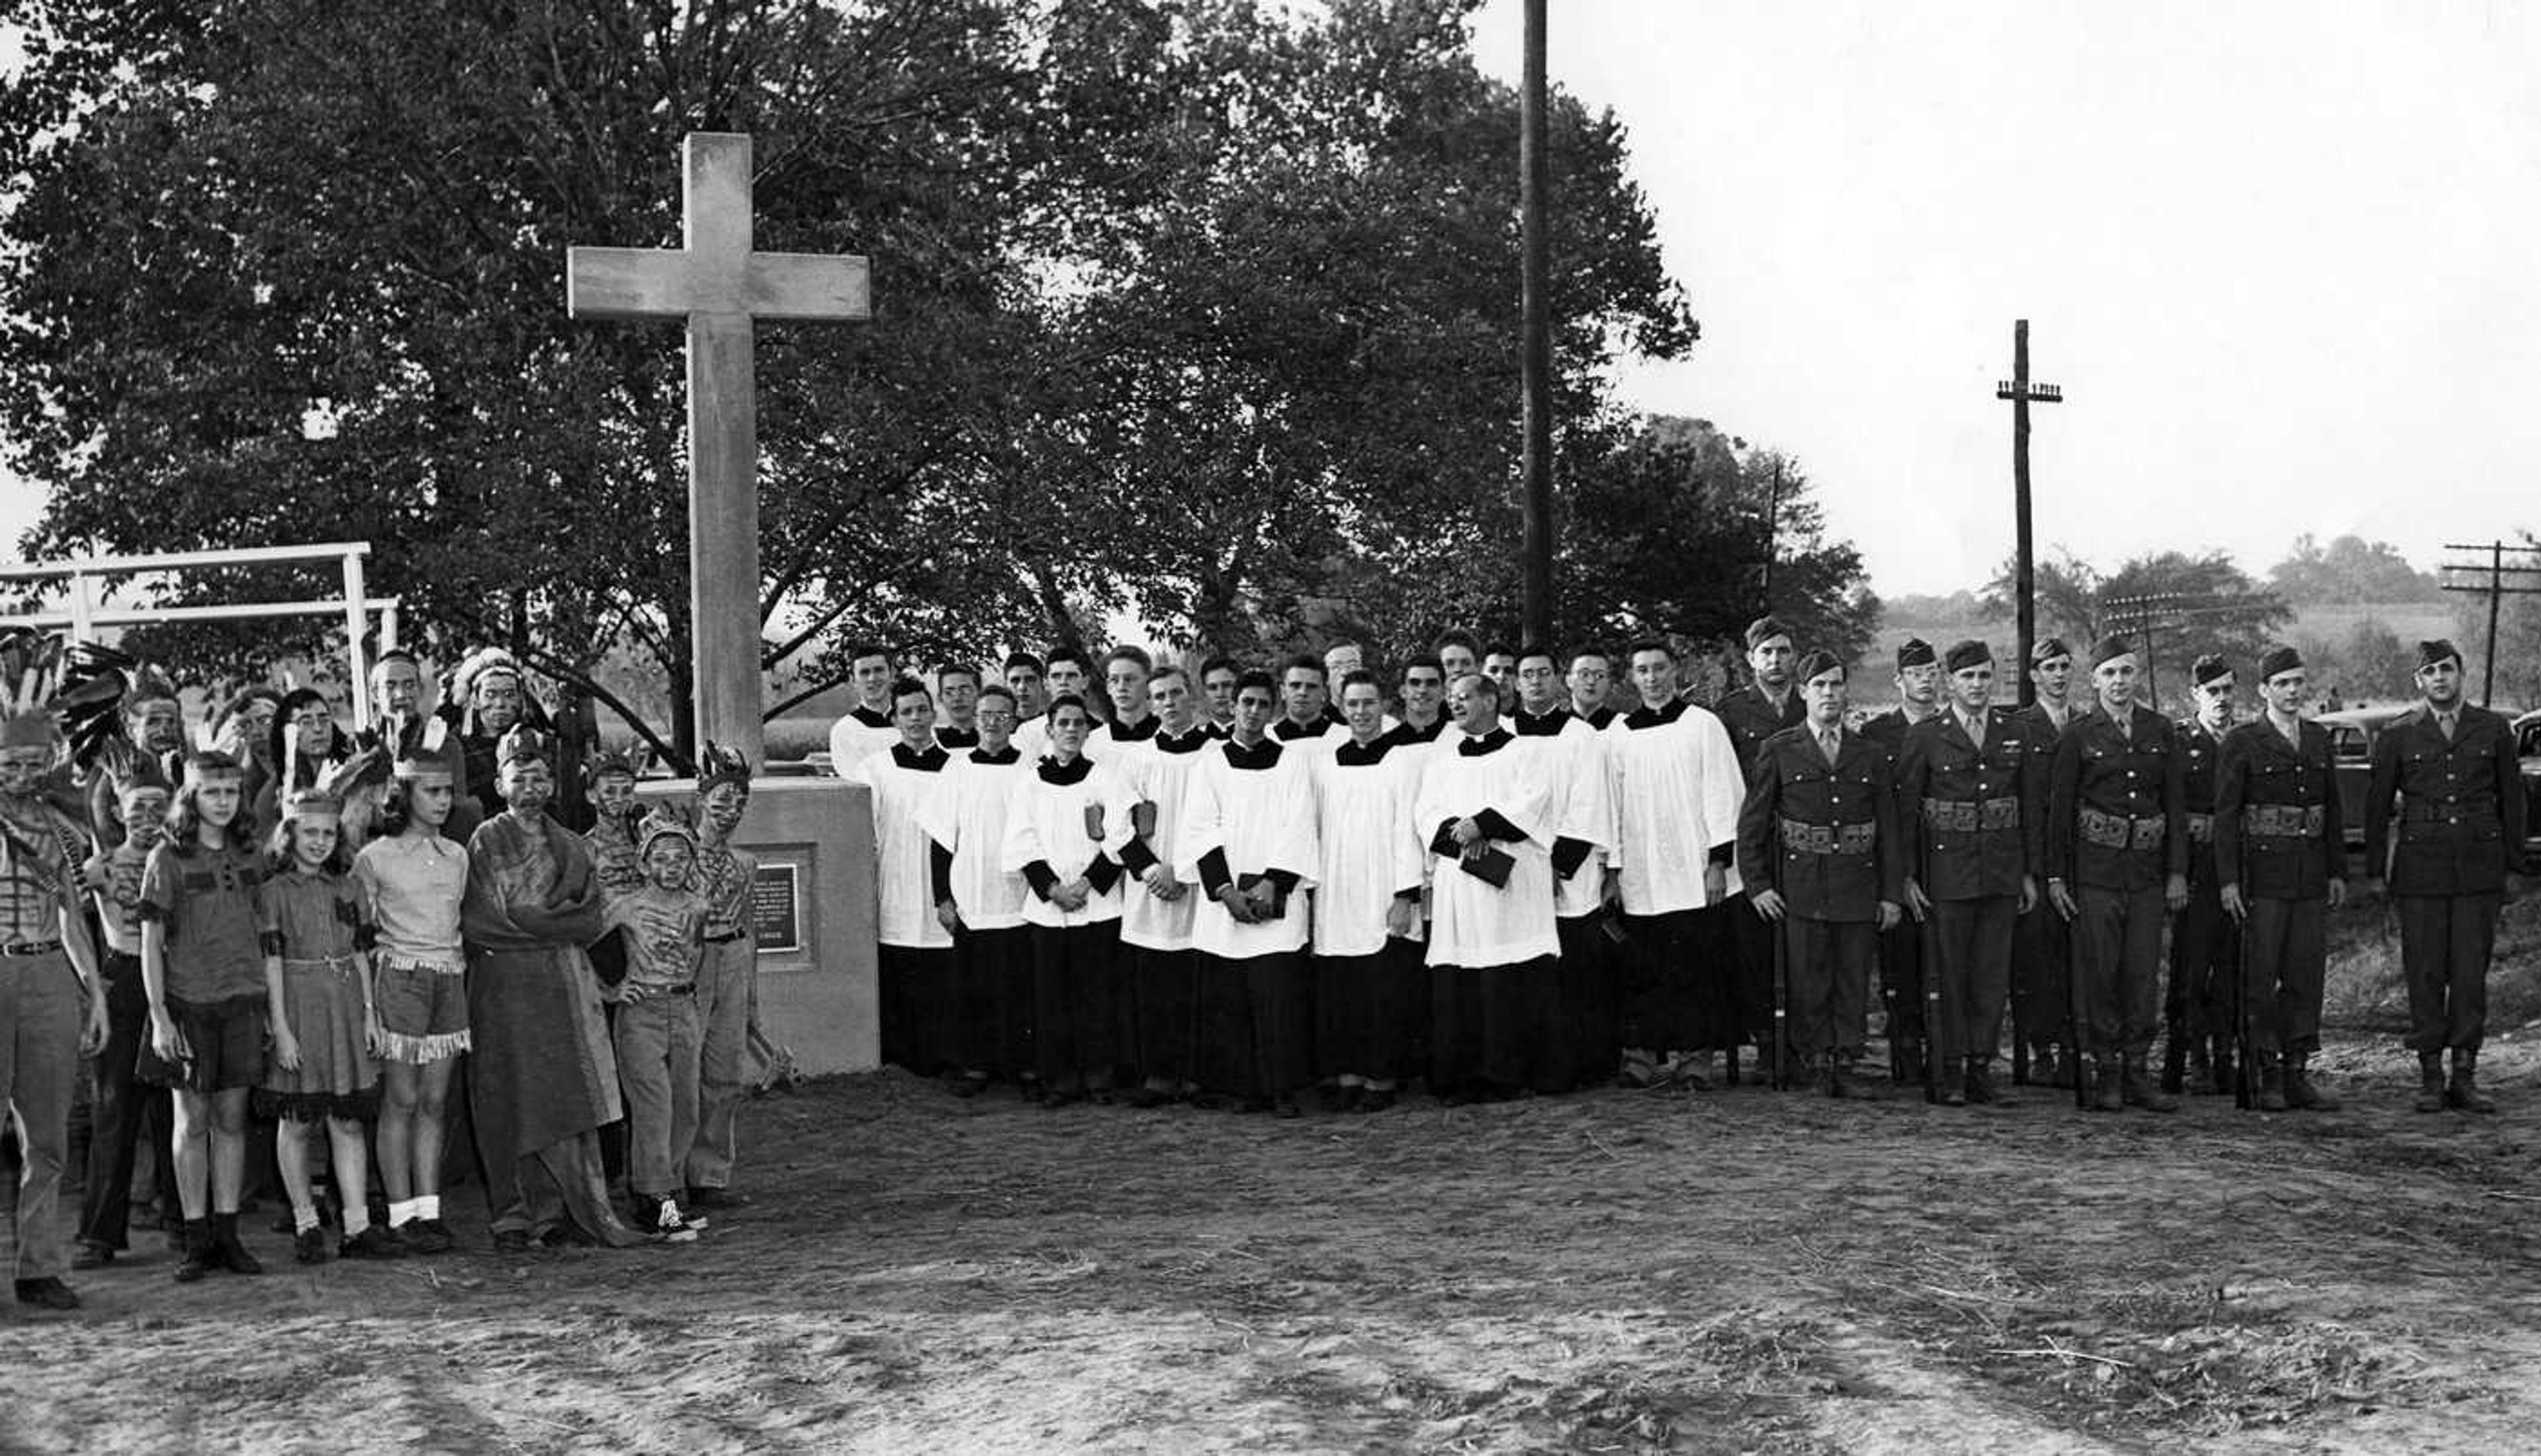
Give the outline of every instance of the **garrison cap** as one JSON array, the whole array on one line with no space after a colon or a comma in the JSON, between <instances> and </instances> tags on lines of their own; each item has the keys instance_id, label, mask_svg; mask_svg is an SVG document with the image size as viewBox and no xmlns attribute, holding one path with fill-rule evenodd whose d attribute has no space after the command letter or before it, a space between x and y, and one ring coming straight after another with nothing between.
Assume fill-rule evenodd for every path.
<instances>
[{"instance_id":1,"label":"garrison cap","mask_svg":"<svg viewBox=\"0 0 2541 1456\"><path fill-rule=\"evenodd\" d=\"M2089 660L2093 669L2118 658L2135 655L2136 650L2125 637L2113 634L2099 639L2093 644Z\"/></svg>"},{"instance_id":2,"label":"garrison cap","mask_svg":"<svg viewBox=\"0 0 2541 1456\"><path fill-rule=\"evenodd\" d=\"M2194 684L2201 686L2231 675L2234 669L2220 655L2209 654L2197 658L2192 666L2191 673Z\"/></svg>"},{"instance_id":3,"label":"garrison cap","mask_svg":"<svg viewBox=\"0 0 2541 1456\"><path fill-rule=\"evenodd\" d=\"M2449 640L2436 639L2420 642L2418 667L2423 668L2434 665L2449 659L2458 667L2464 661L2461 653Z\"/></svg>"},{"instance_id":4,"label":"garrison cap","mask_svg":"<svg viewBox=\"0 0 2541 1456\"><path fill-rule=\"evenodd\" d=\"M1813 649L1799 658L1793 680L1803 684L1830 671L1849 674L1842 659L1833 653L1823 649Z\"/></svg>"},{"instance_id":5,"label":"garrison cap","mask_svg":"<svg viewBox=\"0 0 2541 1456\"><path fill-rule=\"evenodd\" d=\"M2030 664L2035 666L2058 658L2070 658L2074 655L2061 638L2050 636L2036 641L2030 653Z\"/></svg>"},{"instance_id":6,"label":"garrison cap","mask_svg":"<svg viewBox=\"0 0 2541 1456\"><path fill-rule=\"evenodd\" d=\"M1896 666L1899 671L1918 666L1932 665L1937 660L1933 648L1921 638L1910 638L1898 648L1895 655Z\"/></svg>"},{"instance_id":7,"label":"garrison cap","mask_svg":"<svg viewBox=\"0 0 2541 1456\"><path fill-rule=\"evenodd\" d=\"M1967 639L1956 643L1949 648L1944 659L1945 669L1952 673L1977 665L1990 664L1994 659L1990 646L1982 640Z\"/></svg>"},{"instance_id":8,"label":"garrison cap","mask_svg":"<svg viewBox=\"0 0 2541 1456\"><path fill-rule=\"evenodd\" d=\"M2285 672L2300 669L2304 664L2299 653L2292 646L2281 644L2271 649L2262 659L2259 669L2259 679L2263 683Z\"/></svg>"},{"instance_id":9,"label":"garrison cap","mask_svg":"<svg viewBox=\"0 0 2541 1456\"><path fill-rule=\"evenodd\" d=\"M1777 637L1788 639L1795 636L1789 626L1776 616L1768 615L1752 621L1745 630L1744 641L1747 649L1752 651L1762 644Z\"/></svg>"}]
</instances>

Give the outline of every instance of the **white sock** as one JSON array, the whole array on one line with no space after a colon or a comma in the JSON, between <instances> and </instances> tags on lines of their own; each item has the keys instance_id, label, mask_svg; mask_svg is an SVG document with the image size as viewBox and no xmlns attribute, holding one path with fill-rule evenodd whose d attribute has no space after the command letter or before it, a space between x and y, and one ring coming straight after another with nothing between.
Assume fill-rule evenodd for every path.
<instances>
[{"instance_id":1,"label":"white sock","mask_svg":"<svg viewBox=\"0 0 2541 1456\"><path fill-rule=\"evenodd\" d=\"M418 1196L413 1202L416 1219L437 1220L440 1215L440 1201L437 1195Z\"/></svg>"},{"instance_id":2,"label":"white sock","mask_svg":"<svg viewBox=\"0 0 2541 1456\"><path fill-rule=\"evenodd\" d=\"M416 1199L390 1203L389 1212L389 1223L392 1228L400 1227L418 1217Z\"/></svg>"},{"instance_id":3,"label":"white sock","mask_svg":"<svg viewBox=\"0 0 2541 1456\"><path fill-rule=\"evenodd\" d=\"M314 1203L305 1203L295 1202L293 1206L295 1233L305 1233L318 1227L320 1221Z\"/></svg>"},{"instance_id":4,"label":"white sock","mask_svg":"<svg viewBox=\"0 0 2541 1456\"><path fill-rule=\"evenodd\" d=\"M367 1204L363 1202L355 1202L346 1204L342 1212L342 1235L348 1239L356 1237L371 1226Z\"/></svg>"}]
</instances>

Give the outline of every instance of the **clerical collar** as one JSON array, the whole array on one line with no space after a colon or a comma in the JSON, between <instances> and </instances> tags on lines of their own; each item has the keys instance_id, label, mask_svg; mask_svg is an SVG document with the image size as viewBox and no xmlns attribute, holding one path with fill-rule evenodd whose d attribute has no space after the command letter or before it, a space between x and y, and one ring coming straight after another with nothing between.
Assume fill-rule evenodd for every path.
<instances>
[{"instance_id":1,"label":"clerical collar","mask_svg":"<svg viewBox=\"0 0 2541 1456\"><path fill-rule=\"evenodd\" d=\"M1037 774L1043 782L1059 786L1068 786L1082 782L1090 772L1093 761L1080 755L1064 765L1052 758L1045 757L1038 763Z\"/></svg>"},{"instance_id":2,"label":"clerical collar","mask_svg":"<svg viewBox=\"0 0 2541 1456\"><path fill-rule=\"evenodd\" d=\"M1116 719L1109 728L1108 735L1111 740L1117 742L1137 742L1150 740L1158 735L1162 721L1152 712L1133 726L1125 726Z\"/></svg>"},{"instance_id":3,"label":"clerical collar","mask_svg":"<svg viewBox=\"0 0 2541 1456\"><path fill-rule=\"evenodd\" d=\"M941 745L930 745L923 750L912 750L905 741L892 744L892 753L895 763L901 768L919 772L932 773L940 771L950 759L947 751Z\"/></svg>"},{"instance_id":4,"label":"clerical collar","mask_svg":"<svg viewBox=\"0 0 2541 1456\"><path fill-rule=\"evenodd\" d=\"M1675 698L1655 709L1645 705L1632 712L1626 720L1628 729L1645 729L1675 723L1691 705L1687 699Z\"/></svg>"},{"instance_id":5,"label":"clerical collar","mask_svg":"<svg viewBox=\"0 0 2541 1456\"><path fill-rule=\"evenodd\" d=\"M1367 766L1380 763L1389 751L1403 740L1398 728L1381 733L1365 744L1361 744L1353 737L1340 742L1334 751L1335 762L1348 766Z\"/></svg>"},{"instance_id":6,"label":"clerical collar","mask_svg":"<svg viewBox=\"0 0 2541 1456\"><path fill-rule=\"evenodd\" d=\"M1449 719L1443 713L1424 727L1416 725L1408 720L1402 721L1396 731L1402 735L1404 741L1412 743L1424 743L1435 742L1449 724Z\"/></svg>"},{"instance_id":7,"label":"clerical collar","mask_svg":"<svg viewBox=\"0 0 2541 1456\"><path fill-rule=\"evenodd\" d=\"M1470 735L1457 742L1457 751L1460 755L1470 757L1487 755L1513 741L1513 735L1503 724L1479 737Z\"/></svg>"},{"instance_id":8,"label":"clerical collar","mask_svg":"<svg viewBox=\"0 0 2541 1456\"><path fill-rule=\"evenodd\" d=\"M1010 742L1004 749L992 752L984 747L974 748L968 755L970 761L985 765L1000 766L1012 765L1020 759L1020 752Z\"/></svg>"},{"instance_id":9,"label":"clerical collar","mask_svg":"<svg viewBox=\"0 0 2541 1456\"><path fill-rule=\"evenodd\" d=\"M961 749L977 747L980 742L979 732L975 729L967 729L956 727L943 727L935 729L935 736L939 745L947 749Z\"/></svg>"},{"instance_id":10,"label":"clerical collar","mask_svg":"<svg viewBox=\"0 0 2541 1456\"><path fill-rule=\"evenodd\" d=\"M1570 720L1569 714L1559 706L1539 716L1521 707L1512 720L1515 733L1519 736L1559 736Z\"/></svg>"},{"instance_id":11,"label":"clerical collar","mask_svg":"<svg viewBox=\"0 0 2541 1456\"><path fill-rule=\"evenodd\" d=\"M1571 710L1572 714L1593 728L1602 730L1619 715L1615 709L1602 706L1585 713L1579 712L1574 705Z\"/></svg>"},{"instance_id":12,"label":"clerical collar","mask_svg":"<svg viewBox=\"0 0 2541 1456\"><path fill-rule=\"evenodd\" d=\"M851 711L851 717L864 726L871 728L890 728L894 726L894 720L890 713L859 705Z\"/></svg>"},{"instance_id":13,"label":"clerical collar","mask_svg":"<svg viewBox=\"0 0 2541 1456\"><path fill-rule=\"evenodd\" d=\"M1163 729L1160 721L1153 741L1156 752L1171 755L1195 753L1213 739L1215 735L1207 725L1197 723L1179 736Z\"/></svg>"},{"instance_id":14,"label":"clerical collar","mask_svg":"<svg viewBox=\"0 0 2541 1456\"><path fill-rule=\"evenodd\" d=\"M1278 762L1282 752L1281 745L1276 741L1267 737L1258 744L1248 747L1230 736L1224 741L1225 756L1231 767L1241 770L1267 770Z\"/></svg>"},{"instance_id":15,"label":"clerical collar","mask_svg":"<svg viewBox=\"0 0 2541 1456\"><path fill-rule=\"evenodd\" d=\"M1298 724L1286 717L1282 717L1270 728L1271 735L1282 741L1291 741L1303 738L1319 737L1328 731L1328 725L1320 722L1309 725Z\"/></svg>"}]
</instances>

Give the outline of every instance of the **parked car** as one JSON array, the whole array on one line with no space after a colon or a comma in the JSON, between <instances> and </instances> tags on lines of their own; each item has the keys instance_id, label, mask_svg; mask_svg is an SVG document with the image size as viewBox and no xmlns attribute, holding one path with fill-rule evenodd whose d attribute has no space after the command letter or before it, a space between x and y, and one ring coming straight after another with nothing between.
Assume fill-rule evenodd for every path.
<instances>
[{"instance_id":1,"label":"parked car","mask_svg":"<svg viewBox=\"0 0 2541 1456\"><path fill-rule=\"evenodd\" d=\"M2541 710L2534 710L2513 718L2512 723L2526 806L2526 839L2527 859L2536 852L2541 852Z\"/></svg>"},{"instance_id":2,"label":"parked car","mask_svg":"<svg viewBox=\"0 0 2541 1456\"><path fill-rule=\"evenodd\" d=\"M2387 725L2407 715L2416 707L2415 703L2355 708L2320 714L2316 721L2330 731L2334 779L2339 793L2346 838L2351 845L2362 845L2364 812L2373 741ZM2527 771L2527 790L2531 782Z\"/></svg>"}]
</instances>

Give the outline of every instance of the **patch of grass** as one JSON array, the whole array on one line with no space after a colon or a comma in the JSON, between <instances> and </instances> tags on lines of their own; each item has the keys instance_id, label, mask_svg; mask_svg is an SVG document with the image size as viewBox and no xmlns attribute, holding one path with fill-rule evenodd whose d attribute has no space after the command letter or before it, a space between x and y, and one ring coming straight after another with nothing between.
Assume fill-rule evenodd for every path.
<instances>
[{"instance_id":1,"label":"patch of grass","mask_svg":"<svg viewBox=\"0 0 2541 1456\"><path fill-rule=\"evenodd\" d=\"M2361 896L2329 916L2324 1019L2333 1026L2377 1033L2405 1031L2408 1023L2407 994L2402 968L2397 908L2387 896ZM2493 1032L2517 1028L2541 1019L2541 886L2509 897L2501 914L2489 982L2489 1024Z\"/></svg>"}]
</instances>

